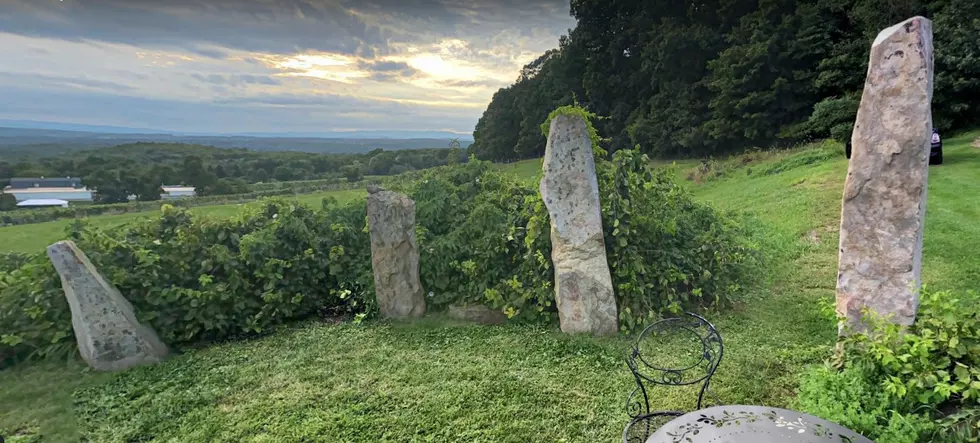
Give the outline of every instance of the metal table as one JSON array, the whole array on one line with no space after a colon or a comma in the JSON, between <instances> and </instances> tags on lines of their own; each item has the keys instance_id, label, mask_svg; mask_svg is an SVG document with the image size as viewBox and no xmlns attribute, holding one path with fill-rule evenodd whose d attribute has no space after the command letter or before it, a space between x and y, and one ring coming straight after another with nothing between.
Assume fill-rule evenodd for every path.
<instances>
[{"instance_id":1,"label":"metal table","mask_svg":"<svg viewBox=\"0 0 980 443\"><path fill-rule=\"evenodd\" d=\"M823 419L795 411L757 406L730 405L713 407L692 412L676 418L657 430L646 441L646 443L843 443L875 443L853 431Z\"/></svg>"}]
</instances>

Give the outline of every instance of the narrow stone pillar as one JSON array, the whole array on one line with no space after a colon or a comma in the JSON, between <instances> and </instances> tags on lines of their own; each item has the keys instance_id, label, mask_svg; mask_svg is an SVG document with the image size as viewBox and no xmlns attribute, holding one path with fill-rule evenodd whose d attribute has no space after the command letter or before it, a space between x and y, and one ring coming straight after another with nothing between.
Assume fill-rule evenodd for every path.
<instances>
[{"instance_id":1,"label":"narrow stone pillar","mask_svg":"<svg viewBox=\"0 0 980 443\"><path fill-rule=\"evenodd\" d=\"M598 186L591 142L585 121L580 117L569 115L558 115L551 121L543 166L543 177L540 183L540 190L550 216L551 226L552 256L555 274L555 292L561 330L568 333L614 334L618 332L618 314L604 244Z\"/></svg>"},{"instance_id":2,"label":"narrow stone pillar","mask_svg":"<svg viewBox=\"0 0 980 443\"><path fill-rule=\"evenodd\" d=\"M372 262L377 300L381 315L386 318L403 319L422 317L426 309L423 290L419 277L419 252L415 234L415 202L404 195L373 186L368 187L367 209L370 234Z\"/></svg>"},{"instance_id":3,"label":"narrow stone pillar","mask_svg":"<svg viewBox=\"0 0 980 443\"><path fill-rule=\"evenodd\" d=\"M837 312L844 318L840 332L845 334L847 325L861 332L865 327L861 320L861 311L866 307L898 324L911 325L917 314L928 173L928 162L932 129L931 102L933 90L933 51L931 22L923 17L914 17L881 31L872 45L867 77L852 137L852 149L842 202L839 266L836 297Z\"/></svg>"},{"instance_id":4,"label":"narrow stone pillar","mask_svg":"<svg viewBox=\"0 0 980 443\"><path fill-rule=\"evenodd\" d=\"M82 358L93 368L100 371L122 370L135 366L154 363L162 360L168 355L168 349L152 329L139 323L131 305L116 288L105 280L86 256L72 241L62 241L48 246L47 253L59 275L72 315L72 324Z\"/></svg>"}]
</instances>

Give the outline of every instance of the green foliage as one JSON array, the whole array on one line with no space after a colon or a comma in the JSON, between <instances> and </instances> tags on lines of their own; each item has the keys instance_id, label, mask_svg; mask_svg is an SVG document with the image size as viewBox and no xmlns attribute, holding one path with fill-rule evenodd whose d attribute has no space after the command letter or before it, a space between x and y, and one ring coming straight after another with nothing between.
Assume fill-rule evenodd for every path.
<instances>
[{"instance_id":1,"label":"green foliage","mask_svg":"<svg viewBox=\"0 0 980 443\"><path fill-rule=\"evenodd\" d=\"M186 210L164 205L161 217L106 231L77 223L69 234L103 274L132 302L141 320L151 325L168 344L174 345L260 333L283 321L315 315L371 312L371 273L367 235L364 231L364 201L341 207L330 206L321 211L279 200L271 200L256 208L247 208L240 216L225 219L193 218ZM59 279L44 254L37 254L24 266L0 276L0 354L6 359L50 356L73 349L70 315Z\"/></svg>"},{"instance_id":2,"label":"green foliage","mask_svg":"<svg viewBox=\"0 0 980 443\"><path fill-rule=\"evenodd\" d=\"M0 211L9 211L17 209L17 202L15 197L13 194L5 193L0 192Z\"/></svg>"},{"instance_id":3,"label":"green foliage","mask_svg":"<svg viewBox=\"0 0 980 443\"><path fill-rule=\"evenodd\" d=\"M966 442L970 439L954 439L955 435L968 436L977 432L977 408L980 404L980 312L973 308L980 299L974 292L960 298L949 291L935 292L922 289L918 317L915 325L905 328L868 314L869 333L853 333L840 340L841 352L835 357L834 366L843 369L839 372L828 366L814 369L805 375L801 384L800 403L806 411L839 422L883 443L945 441ZM960 409L964 412L951 415L939 425L933 424L946 413Z\"/></svg>"},{"instance_id":4,"label":"green foliage","mask_svg":"<svg viewBox=\"0 0 980 443\"><path fill-rule=\"evenodd\" d=\"M934 19L936 75L933 112L936 126L945 131L965 128L979 120L980 70L975 37L980 30L980 12L970 0L723 0L700 2L693 11L691 4L661 0L642 2L623 0L573 0L569 6L578 23L559 44L525 67L516 83L497 91L475 128L473 149L480 159L503 160L540 156L545 149L543 137L526 127L543 121L549 110L578 101L592 112L609 118L595 124L610 152L639 146L643 153L666 157L696 157L736 152L755 147L787 146L816 137L842 140L849 135L856 103L864 84L871 41L880 30L918 14Z\"/></svg>"},{"instance_id":5,"label":"green foliage","mask_svg":"<svg viewBox=\"0 0 980 443\"><path fill-rule=\"evenodd\" d=\"M613 156L611 171L600 178L601 205L606 249L616 291L621 325L623 331L633 331L645 325L657 315L704 307L728 305L746 282L756 261L757 247L746 241L747 233L735 220L693 200L688 192L672 181L672 172L666 169L650 170L647 157L630 150L620 150Z\"/></svg>"},{"instance_id":6,"label":"green foliage","mask_svg":"<svg viewBox=\"0 0 980 443\"><path fill-rule=\"evenodd\" d=\"M888 396L874 380L874 375L859 367L849 367L839 371L828 366L818 366L810 369L803 375L798 400L800 409L809 413L832 421L862 434L880 443L917 443L930 441L929 437L935 431L935 427L928 417L906 411L900 412L894 408Z\"/></svg>"},{"instance_id":7,"label":"green foliage","mask_svg":"<svg viewBox=\"0 0 980 443\"><path fill-rule=\"evenodd\" d=\"M359 181L363 179L363 174L361 166L359 162L352 163L341 168L341 174L350 182L355 182Z\"/></svg>"},{"instance_id":8,"label":"green foliage","mask_svg":"<svg viewBox=\"0 0 980 443\"><path fill-rule=\"evenodd\" d=\"M665 169L651 170L647 156L631 150L618 150L611 161L604 160L605 152L598 146L601 141L593 124L596 116L577 106L563 106L551 113L541 128L546 137L552 118L560 114L577 116L585 120L592 142L598 178L605 245L618 305L622 331L633 332L661 314L676 313L682 310L726 305L740 289L756 256L754 246L745 241L746 234L733 220L704 205L696 203L686 191L672 181L672 172ZM548 235L548 215L543 203L533 205L526 230L526 241L534 242ZM525 266L539 264L526 270L528 280L539 279L550 282L550 262L540 259L551 250L536 252L525 259ZM530 292L517 299L522 302L535 301L540 312L551 305L541 306L542 293Z\"/></svg>"},{"instance_id":9,"label":"green foliage","mask_svg":"<svg viewBox=\"0 0 980 443\"><path fill-rule=\"evenodd\" d=\"M533 293L538 296L554 298L544 288L549 280L519 280L518 276L527 265L526 259L542 252L550 259L550 251L532 250L526 242L527 208L541 201L536 190L512 176L495 171L489 162L471 161L454 167L444 167L427 170L404 190L416 201L417 231L421 250L420 255L422 285L431 295L427 303L438 308L453 303L486 303L515 315L524 303L508 303L505 299L511 300L521 294ZM552 302L541 300L541 306L550 306ZM545 247L539 241L530 246Z\"/></svg>"},{"instance_id":10,"label":"green foliage","mask_svg":"<svg viewBox=\"0 0 980 443\"><path fill-rule=\"evenodd\" d=\"M302 152L259 152L236 148L222 149L208 146L165 143L133 143L110 147L82 151L55 157L43 157L16 163L0 162L0 184L10 177L63 176L81 177L84 185L96 190L96 200L106 203L125 202L128 195L134 195L141 201L159 200L159 186L183 184L196 187L199 195L212 195L242 193L244 184L273 180L282 181L315 180L344 177L344 167L357 164L364 173L375 175L389 175L392 169L420 169L447 164L449 149L375 150L358 154L317 154ZM303 148L303 142L293 140L296 149Z\"/></svg>"},{"instance_id":11,"label":"green foliage","mask_svg":"<svg viewBox=\"0 0 980 443\"><path fill-rule=\"evenodd\" d=\"M831 138L842 143L850 141L852 129L860 102L860 97L854 94L843 97L835 97L827 98L815 104L811 115L805 125L808 137Z\"/></svg>"},{"instance_id":12,"label":"green foliage","mask_svg":"<svg viewBox=\"0 0 980 443\"><path fill-rule=\"evenodd\" d=\"M600 147L603 141L593 123L600 119L596 114L590 112L576 104L572 105L560 106L550 113L547 118L540 126L541 133L546 139L549 133L551 121L558 115L567 115L576 116L584 120L587 124L587 129L592 144L594 157L601 159L605 157L607 153Z\"/></svg>"},{"instance_id":13,"label":"green foliage","mask_svg":"<svg viewBox=\"0 0 980 443\"><path fill-rule=\"evenodd\" d=\"M460 146L458 138L454 138L450 143L449 147L449 151L447 155L447 164L452 165L459 163L462 159L463 152Z\"/></svg>"},{"instance_id":14,"label":"green foliage","mask_svg":"<svg viewBox=\"0 0 980 443\"><path fill-rule=\"evenodd\" d=\"M21 358L65 357L75 352L75 348L68 304L61 287L61 282L50 261L43 252L31 256L27 263L9 272L0 271L0 332L0 364L0 368Z\"/></svg>"},{"instance_id":15,"label":"green foliage","mask_svg":"<svg viewBox=\"0 0 980 443\"><path fill-rule=\"evenodd\" d=\"M573 72L568 70L573 62L570 48L566 48L571 41L563 36L559 41L562 49L549 51L522 68L518 82L512 86L497 91L482 118L478 121L474 130L474 144L468 149L482 160L502 160L507 161L542 156L547 141L538 127L556 107L574 103L576 94L582 94L581 82L575 81Z\"/></svg>"},{"instance_id":16,"label":"green foliage","mask_svg":"<svg viewBox=\"0 0 980 443\"><path fill-rule=\"evenodd\" d=\"M0 252L0 273L13 271L27 263L31 257L29 254L14 252Z\"/></svg>"}]
</instances>

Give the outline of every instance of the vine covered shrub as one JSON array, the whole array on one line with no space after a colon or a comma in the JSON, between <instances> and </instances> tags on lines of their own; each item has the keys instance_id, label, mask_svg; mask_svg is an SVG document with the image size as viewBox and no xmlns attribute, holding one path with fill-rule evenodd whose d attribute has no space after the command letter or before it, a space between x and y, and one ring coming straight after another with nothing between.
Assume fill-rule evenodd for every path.
<instances>
[{"instance_id":1,"label":"vine covered shrub","mask_svg":"<svg viewBox=\"0 0 980 443\"><path fill-rule=\"evenodd\" d=\"M554 297L549 215L537 187L495 170L490 163L473 160L464 165L440 167L424 171L412 182L399 187L416 201L417 232L420 246L421 278L431 308L439 309L453 303L485 304L501 310L515 321L552 322L557 319ZM725 305L740 289L756 254L735 220L698 203L670 179L670 171L649 169L647 158L632 151L618 151L611 162L597 157L605 244L623 331L633 331L660 315L706 306Z\"/></svg>"},{"instance_id":2,"label":"vine covered shrub","mask_svg":"<svg viewBox=\"0 0 980 443\"><path fill-rule=\"evenodd\" d=\"M416 216L420 253L420 275L423 287L432 294L427 302L437 309L452 303L490 304L500 308L506 308L501 297L494 294L513 289L515 274L519 273L526 256L534 254L525 243L525 230L529 217L526 208L540 199L535 189L511 176L494 170L491 163L472 160L466 164L430 169L404 189L416 203ZM546 280L536 280L529 285L540 286ZM512 317L518 309L510 305Z\"/></svg>"},{"instance_id":3,"label":"vine covered shrub","mask_svg":"<svg viewBox=\"0 0 980 443\"><path fill-rule=\"evenodd\" d=\"M12 252L0 252L0 273L12 271L27 263L31 259L31 255L26 253Z\"/></svg>"},{"instance_id":4,"label":"vine covered shrub","mask_svg":"<svg viewBox=\"0 0 980 443\"><path fill-rule=\"evenodd\" d=\"M322 212L281 200L271 200L258 207L246 209L240 216L228 218L193 217L187 210L165 206L160 218L142 221L123 228L104 230L77 224L69 234L108 281L112 282L131 301L140 320L152 326L166 343L173 345L259 333L279 323L320 313L358 313L373 310L365 294L371 290L370 251L364 225L364 201L338 207L331 201ZM5 358L43 356L62 351L61 346L72 339L70 314L58 277L44 254L38 254L27 264L0 277L0 353Z\"/></svg>"},{"instance_id":5,"label":"vine covered shrub","mask_svg":"<svg viewBox=\"0 0 980 443\"><path fill-rule=\"evenodd\" d=\"M585 119L593 146L598 179L605 246L617 300L621 329L628 332L639 329L660 315L709 306L723 306L729 303L750 276L750 271L757 257L757 247L748 241L748 233L732 218L693 200L689 193L673 181L671 169L651 169L649 158L637 150L619 150L607 161L607 153L598 145L601 141L592 123L596 116L576 106L567 106L556 109L541 127L546 137L551 119L560 114L572 114Z\"/></svg>"},{"instance_id":6,"label":"vine covered shrub","mask_svg":"<svg viewBox=\"0 0 980 443\"><path fill-rule=\"evenodd\" d=\"M621 150L614 154L611 168L605 168L600 180L601 204L606 251L618 304L621 329L631 331L644 326L660 314L710 306L727 306L749 278L755 263L757 247L748 241L748 233L733 219L697 202L671 178L671 171L666 169L650 170L648 158L631 150Z\"/></svg>"},{"instance_id":7,"label":"vine covered shrub","mask_svg":"<svg viewBox=\"0 0 980 443\"><path fill-rule=\"evenodd\" d=\"M18 357L32 357L37 358L67 356L75 351L70 312L58 275L50 261L44 253L35 253L18 268L8 272L0 271L0 369Z\"/></svg>"},{"instance_id":8,"label":"vine covered shrub","mask_svg":"<svg viewBox=\"0 0 980 443\"><path fill-rule=\"evenodd\" d=\"M853 334L840 340L841 349L832 364L811 369L802 377L799 400L802 409L860 432L880 443L961 442L976 442L980 436L980 313L975 308L980 299L974 292L960 298L949 291L933 292L922 289L917 322L905 329L872 316L868 316L869 333Z\"/></svg>"}]
</instances>

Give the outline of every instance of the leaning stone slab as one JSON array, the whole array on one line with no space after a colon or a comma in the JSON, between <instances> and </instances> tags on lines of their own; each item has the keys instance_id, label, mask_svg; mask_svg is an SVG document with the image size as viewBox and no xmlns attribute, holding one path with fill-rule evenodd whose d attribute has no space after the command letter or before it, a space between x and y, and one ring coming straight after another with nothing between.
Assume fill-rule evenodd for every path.
<instances>
[{"instance_id":1,"label":"leaning stone slab","mask_svg":"<svg viewBox=\"0 0 980 443\"><path fill-rule=\"evenodd\" d=\"M604 245L597 178L591 143L585 121L580 117L560 114L551 121L543 166L543 177L540 183L540 190L549 212L551 224L552 256L555 272L555 291L561 331L569 333L613 334L618 332L618 314Z\"/></svg>"},{"instance_id":2,"label":"leaning stone slab","mask_svg":"<svg viewBox=\"0 0 980 443\"><path fill-rule=\"evenodd\" d=\"M385 190L377 186L368 187L367 208L376 296L380 312L385 318L404 319L421 317L426 309L423 290L419 277L419 252L415 234L415 203L405 195Z\"/></svg>"},{"instance_id":3,"label":"leaning stone slab","mask_svg":"<svg viewBox=\"0 0 980 443\"><path fill-rule=\"evenodd\" d=\"M104 279L82 251L71 241L62 241L48 246L47 253L59 275L72 315L72 324L82 358L93 368L100 371L122 370L135 366L154 363L162 360L168 355L168 349L152 329L139 323L136 318L132 306L117 289Z\"/></svg>"},{"instance_id":4,"label":"leaning stone slab","mask_svg":"<svg viewBox=\"0 0 980 443\"><path fill-rule=\"evenodd\" d=\"M933 51L931 21L921 17L914 17L880 32L872 45L867 77L852 137L852 151L843 196L840 233L840 249L836 299L837 313L842 316L841 333L846 333L848 325L858 332L864 329L860 313L867 308L902 325L912 325L917 314L928 172L928 161L932 128L931 103L933 88Z\"/></svg>"}]
</instances>

